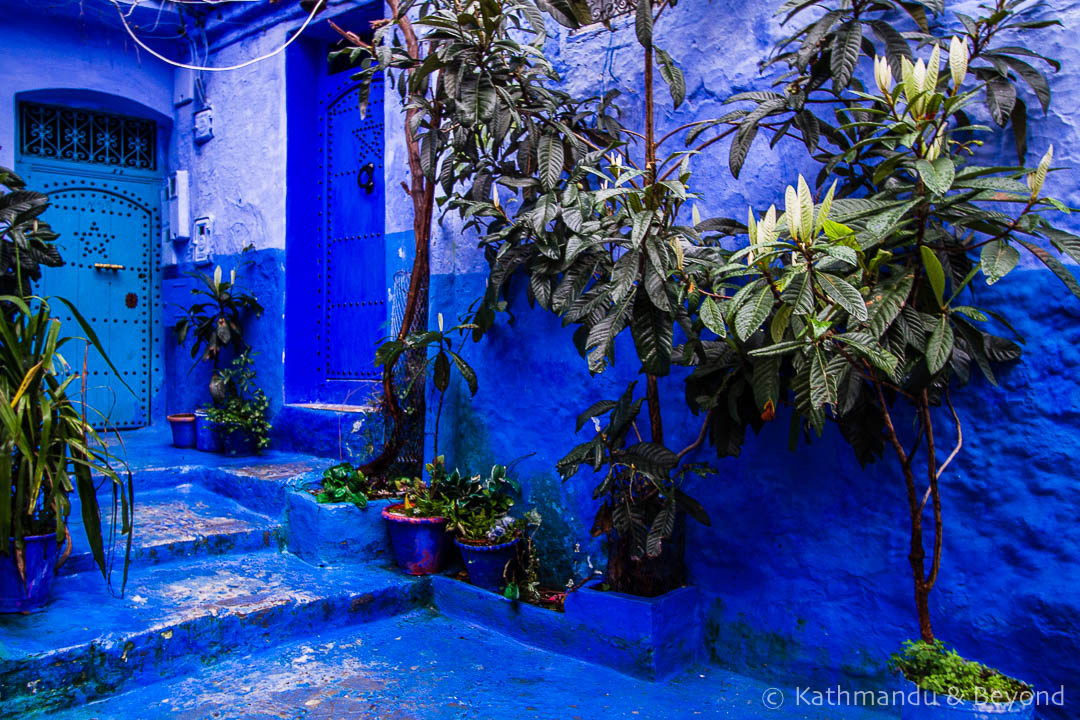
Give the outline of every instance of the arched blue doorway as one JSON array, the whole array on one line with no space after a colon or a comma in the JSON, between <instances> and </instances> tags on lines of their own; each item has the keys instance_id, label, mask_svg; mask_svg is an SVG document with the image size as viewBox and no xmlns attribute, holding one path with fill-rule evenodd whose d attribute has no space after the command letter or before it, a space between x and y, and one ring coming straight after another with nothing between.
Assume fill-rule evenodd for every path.
<instances>
[{"instance_id":1,"label":"arched blue doorway","mask_svg":"<svg viewBox=\"0 0 1080 720\"><path fill-rule=\"evenodd\" d=\"M151 369L155 359L154 324L160 299L158 283L157 239L160 235L160 194L162 174L159 124L153 119L92 108L22 97L17 100L18 126L16 170L32 188L48 195L52 201L46 217L59 236L57 244L65 265L47 270L37 288L38 294L61 296L73 301L93 327L130 393L91 347L86 355L88 415L96 425L125 429L146 426L150 421ZM55 306L68 334L82 335L64 305ZM66 360L80 373L85 357L72 355L75 346L69 346Z\"/></svg>"}]
</instances>

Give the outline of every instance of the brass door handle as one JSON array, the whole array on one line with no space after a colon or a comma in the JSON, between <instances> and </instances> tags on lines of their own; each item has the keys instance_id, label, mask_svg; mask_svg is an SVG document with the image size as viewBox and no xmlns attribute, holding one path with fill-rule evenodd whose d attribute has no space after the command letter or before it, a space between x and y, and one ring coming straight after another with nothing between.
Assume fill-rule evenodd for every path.
<instances>
[{"instance_id":1,"label":"brass door handle","mask_svg":"<svg viewBox=\"0 0 1080 720\"><path fill-rule=\"evenodd\" d=\"M94 263L94 268L97 270L122 270L126 268L120 264L106 263Z\"/></svg>"}]
</instances>

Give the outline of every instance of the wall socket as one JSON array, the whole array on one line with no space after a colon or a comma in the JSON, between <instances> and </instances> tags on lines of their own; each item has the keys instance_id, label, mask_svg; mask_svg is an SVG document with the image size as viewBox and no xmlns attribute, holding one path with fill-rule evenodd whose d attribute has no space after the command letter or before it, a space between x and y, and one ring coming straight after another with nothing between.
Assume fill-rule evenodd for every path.
<instances>
[{"instance_id":1,"label":"wall socket","mask_svg":"<svg viewBox=\"0 0 1080 720\"><path fill-rule=\"evenodd\" d=\"M191 261L198 265L211 263L212 231L212 218L208 216L194 219L193 232L190 247Z\"/></svg>"},{"instance_id":2,"label":"wall socket","mask_svg":"<svg viewBox=\"0 0 1080 720\"><path fill-rule=\"evenodd\" d=\"M213 131L212 112L211 108L207 107L197 111L193 115L193 138L195 143L200 145L206 143L214 137Z\"/></svg>"}]
</instances>

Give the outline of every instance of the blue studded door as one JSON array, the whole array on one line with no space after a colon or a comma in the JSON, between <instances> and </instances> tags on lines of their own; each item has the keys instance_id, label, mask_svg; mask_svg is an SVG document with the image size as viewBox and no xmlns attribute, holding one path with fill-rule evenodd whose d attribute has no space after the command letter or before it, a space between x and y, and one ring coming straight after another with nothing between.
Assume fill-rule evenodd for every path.
<instances>
[{"instance_id":1,"label":"blue studded door","mask_svg":"<svg viewBox=\"0 0 1080 720\"><path fill-rule=\"evenodd\" d=\"M130 391L123 386L93 347L84 357L82 347L70 345L65 357L76 373L87 363L87 413L95 425L127 429L149 424L152 309L155 302L155 238L159 236L160 177L156 175L155 123L140 119L22 102L20 109L20 151L17 168L30 187L47 194L52 202L46 216L59 237L57 242L65 266L46 269L36 291L41 295L62 296L72 300L92 327ZM66 307L58 303L54 307L68 335L83 335Z\"/></svg>"},{"instance_id":2,"label":"blue studded door","mask_svg":"<svg viewBox=\"0 0 1080 720\"><path fill-rule=\"evenodd\" d=\"M347 381L375 380L380 376L373 362L376 342L386 334L388 295L386 276L383 162L384 139L383 116L383 83L378 81L372 85L366 114L360 106L358 89L347 72L324 75L320 83L319 127L322 138L319 171L319 267L318 274L317 361L323 381L348 387Z\"/></svg>"}]
</instances>

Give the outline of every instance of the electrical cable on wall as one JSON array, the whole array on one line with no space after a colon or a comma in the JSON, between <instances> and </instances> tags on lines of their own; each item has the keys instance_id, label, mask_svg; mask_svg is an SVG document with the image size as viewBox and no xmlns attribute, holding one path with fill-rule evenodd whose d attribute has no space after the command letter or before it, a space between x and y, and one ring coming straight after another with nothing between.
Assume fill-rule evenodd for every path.
<instances>
[{"instance_id":1,"label":"electrical cable on wall","mask_svg":"<svg viewBox=\"0 0 1080 720\"><path fill-rule=\"evenodd\" d=\"M316 2L302 25L283 45L272 51L263 55L235 65L222 67L216 67L188 64L173 60L159 53L150 47L139 38L128 23L127 16L122 8L119 0L110 0L117 11L126 32L138 46L160 60L172 66L197 71L225 71L241 69L270 58L282 52L301 36L325 3ZM138 4L138 0L131 5L131 10ZM217 5L221 2L209 2L208 5Z\"/></svg>"}]
</instances>

